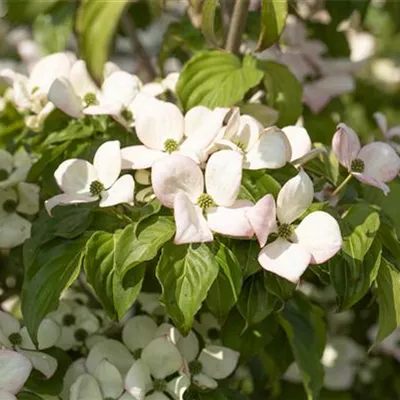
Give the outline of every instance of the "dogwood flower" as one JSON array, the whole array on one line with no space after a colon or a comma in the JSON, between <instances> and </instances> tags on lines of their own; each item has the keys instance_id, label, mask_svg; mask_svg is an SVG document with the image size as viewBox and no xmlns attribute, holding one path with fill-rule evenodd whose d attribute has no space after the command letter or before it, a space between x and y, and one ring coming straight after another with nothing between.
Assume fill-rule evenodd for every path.
<instances>
[{"instance_id":1,"label":"dogwood flower","mask_svg":"<svg viewBox=\"0 0 400 400\"><path fill-rule=\"evenodd\" d=\"M168 336L164 335L151 341L143 350L139 359L132 366L128 372L125 379L125 389L129 393L137 400L166 400L170 398L166 394L177 400L183 400L183 394L190 385L189 377L180 375L171 379L170 377L183 369L184 364L183 359L178 349Z\"/></svg>"},{"instance_id":2,"label":"dogwood flower","mask_svg":"<svg viewBox=\"0 0 400 400\"><path fill-rule=\"evenodd\" d=\"M64 350L68 350L81 345L89 338L89 336L99 331L100 327L100 322L96 315L87 307L71 300L61 300L58 309L47 316L49 318L57 323L60 328L60 334L57 339L56 346Z\"/></svg>"},{"instance_id":3,"label":"dogwood flower","mask_svg":"<svg viewBox=\"0 0 400 400\"><path fill-rule=\"evenodd\" d=\"M164 206L174 209L174 214L176 226L176 233L174 242L178 244L200 242L208 242L214 240L212 231L231 236L251 238L254 233L251 226L245 216L245 211L253 206L252 202L245 200L237 200L241 182L242 170L242 154L232 150L222 150L215 153L209 158L205 171L205 179L199 166L191 158L178 154L173 154L157 161L152 167L152 182L154 191L157 197ZM204 180L205 182L206 192L204 192Z\"/></svg>"},{"instance_id":4,"label":"dogwood flower","mask_svg":"<svg viewBox=\"0 0 400 400\"><path fill-rule=\"evenodd\" d=\"M49 89L48 98L54 105L68 115L74 118L79 118L83 116L83 109L88 106L98 104L98 99L100 91L95 83L92 79L87 70L86 63L82 60L77 60L72 66L68 76L55 79ZM109 75L119 70L119 69L114 63L106 63L104 72L105 79Z\"/></svg>"},{"instance_id":5,"label":"dogwood flower","mask_svg":"<svg viewBox=\"0 0 400 400\"><path fill-rule=\"evenodd\" d=\"M24 356L14 351L4 349L0 349L0 398L6 400L15 400L17 399L15 395L22 389L32 370L32 363Z\"/></svg>"},{"instance_id":6,"label":"dogwood flower","mask_svg":"<svg viewBox=\"0 0 400 400\"><path fill-rule=\"evenodd\" d=\"M0 189L0 248L6 249L18 246L31 236L31 222L19 215L35 215L39 210L39 193L40 189L37 185L24 182L19 182L15 189L10 188L4 189Z\"/></svg>"},{"instance_id":7,"label":"dogwood flower","mask_svg":"<svg viewBox=\"0 0 400 400\"><path fill-rule=\"evenodd\" d=\"M45 353L37 351L35 346L30 337L26 328L21 326L20 322L10 314L0 311L0 345L10 349L14 349L29 359L35 369L39 370L48 378L52 376L57 368L57 360ZM41 350L51 347L56 343L60 335L60 327L53 320L46 318L41 323L38 330L38 349Z\"/></svg>"},{"instance_id":8,"label":"dogwood flower","mask_svg":"<svg viewBox=\"0 0 400 400\"><path fill-rule=\"evenodd\" d=\"M47 97L50 87L55 79L68 76L73 62L71 55L64 53L55 53L41 59L34 67L31 72L29 78L10 69L6 69L0 72L0 76L6 83L12 87L12 97L14 105L21 111L25 111L29 110L35 114L39 114L48 103Z\"/></svg>"},{"instance_id":9,"label":"dogwood flower","mask_svg":"<svg viewBox=\"0 0 400 400\"><path fill-rule=\"evenodd\" d=\"M341 165L345 167L351 175L363 183L379 188L387 195L391 190L386 184L397 176L400 170L400 158L392 148L386 143L377 141L361 147L360 141L354 130L341 122L338 127L332 141L332 146L334 153Z\"/></svg>"},{"instance_id":10,"label":"dogwood flower","mask_svg":"<svg viewBox=\"0 0 400 400\"><path fill-rule=\"evenodd\" d=\"M137 104L138 102L147 100L147 95L139 96L142 86L142 82L136 75L132 75L124 71L116 71L108 76L104 81L100 92L98 95L98 103L85 108L83 112L88 115L112 115L118 122L127 127L132 126Z\"/></svg>"},{"instance_id":11,"label":"dogwood flower","mask_svg":"<svg viewBox=\"0 0 400 400\"><path fill-rule=\"evenodd\" d=\"M291 150L291 157L289 161L294 165L298 167L322 153L326 151L323 147L319 148L312 149L312 144L311 139L307 131L304 127L296 125L283 127L282 130L290 144Z\"/></svg>"},{"instance_id":12,"label":"dogwood flower","mask_svg":"<svg viewBox=\"0 0 400 400\"><path fill-rule=\"evenodd\" d=\"M0 189L4 189L13 186L18 183L25 180L32 165L32 161L31 158L24 148L21 148L12 155L4 149L0 149Z\"/></svg>"},{"instance_id":13,"label":"dogwood flower","mask_svg":"<svg viewBox=\"0 0 400 400\"><path fill-rule=\"evenodd\" d=\"M215 389L219 386L217 380L224 379L231 375L236 368L239 357L239 353L226 347L216 345L208 344L200 351L200 345L196 335L192 331L185 337L180 334L174 326L167 324L163 324L158 328L164 330L176 345L185 360L185 372L191 379L193 383L203 389Z\"/></svg>"},{"instance_id":14,"label":"dogwood flower","mask_svg":"<svg viewBox=\"0 0 400 400\"><path fill-rule=\"evenodd\" d=\"M147 94L153 97L156 97L168 91L175 93L176 85L180 74L177 72L172 72L167 75L161 82L151 82L144 85L141 90L142 93Z\"/></svg>"},{"instance_id":15,"label":"dogwood flower","mask_svg":"<svg viewBox=\"0 0 400 400\"><path fill-rule=\"evenodd\" d=\"M227 110L223 109L217 109L213 111L203 106L194 107L184 117L177 106L154 98L139 107L135 116L135 127L137 136L143 145L130 146L122 149L121 153L123 162L123 168L144 169L151 167L157 160L169 154L176 152L187 155L199 163L206 160L207 155L205 151L213 142L222 126L223 120Z\"/></svg>"},{"instance_id":16,"label":"dogwood flower","mask_svg":"<svg viewBox=\"0 0 400 400\"><path fill-rule=\"evenodd\" d=\"M215 344L220 345L221 343L220 336L221 326L217 319L216 319L212 313L208 312L202 312L199 316L199 321L194 321L194 328L202 337L206 344Z\"/></svg>"},{"instance_id":17,"label":"dogwood flower","mask_svg":"<svg viewBox=\"0 0 400 400\"><path fill-rule=\"evenodd\" d=\"M388 123L386 117L383 113L378 112L373 115L381 131L388 142L397 152L400 152L400 125L394 126L390 128L388 127Z\"/></svg>"},{"instance_id":18,"label":"dogwood flower","mask_svg":"<svg viewBox=\"0 0 400 400\"><path fill-rule=\"evenodd\" d=\"M304 171L300 170L296 176L287 181L278 194L276 204L272 195L268 194L258 201L256 205L245 213L253 228L262 249L258 257L258 261L264 269L272 272L290 281L296 283L310 263L315 264L320 264L332 257L341 249L342 241L339 225L336 220L326 212L319 211L313 212L306 216L295 229L292 225L308 208L312 204L314 193L312 181ZM266 245L268 237L273 233L277 234L276 240ZM268 210L263 219L259 217L261 209Z\"/></svg>"},{"instance_id":19,"label":"dogwood flower","mask_svg":"<svg viewBox=\"0 0 400 400\"><path fill-rule=\"evenodd\" d=\"M328 389L333 391L344 390L348 390L352 388L355 380L360 369L361 363L366 359L366 354L363 348L357 343L350 338L345 336L336 336L329 339L326 345L321 361L324 371L324 379L323 386ZM286 372L284 376L286 380L293 382L302 382L297 364L293 363Z\"/></svg>"},{"instance_id":20,"label":"dogwood flower","mask_svg":"<svg viewBox=\"0 0 400 400\"><path fill-rule=\"evenodd\" d=\"M145 312L149 315L157 317L158 316L162 317L165 316L166 312L165 306L160 302L160 293L155 293L141 292L137 298L137 302L139 303L141 311Z\"/></svg>"},{"instance_id":21,"label":"dogwood flower","mask_svg":"<svg viewBox=\"0 0 400 400\"><path fill-rule=\"evenodd\" d=\"M119 141L108 141L99 147L94 156L93 164L81 159L71 159L63 162L57 169L54 174L57 183L64 193L48 199L45 203L46 209L50 215L52 210L56 205L95 202L94 201L100 200L99 207L107 207L122 203L133 204L134 196L134 181L131 175L126 175L119 177L121 170L121 164L120 145Z\"/></svg>"},{"instance_id":22,"label":"dogwood flower","mask_svg":"<svg viewBox=\"0 0 400 400\"><path fill-rule=\"evenodd\" d=\"M239 108L234 108L228 121L226 126L221 129L219 135L215 141L215 145L223 146L243 153L244 158L243 167L252 170L268 168L271 169L282 168L291 158L291 149L290 144L282 131L275 127L264 129L260 123L254 118L248 115L240 115Z\"/></svg>"}]
</instances>

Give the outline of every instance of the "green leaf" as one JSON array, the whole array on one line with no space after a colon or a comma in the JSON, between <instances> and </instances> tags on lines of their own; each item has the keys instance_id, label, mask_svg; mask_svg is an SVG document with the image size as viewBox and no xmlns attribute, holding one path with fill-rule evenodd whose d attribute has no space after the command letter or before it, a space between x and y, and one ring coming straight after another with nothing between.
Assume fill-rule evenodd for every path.
<instances>
[{"instance_id":1,"label":"green leaf","mask_svg":"<svg viewBox=\"0 0 400 400\"><path fill-rule=\"evenodd\" d=\"M115 248L115 267L123 280L126 273L133 268L145 261L149 261L155 258L162 246L171 239L175 231L175 226L172 218L163 216L154 216L145 220L137 226L135 225L127 225L116 241Z\"/></svg>"},{"instance_id":2,"label":"green leaf","mask_svg":"<svg viewBox=\"0 0 400 400\"><path fill-rule=\"evenodd\" d=\"M288 7L287 0L261 0L261 28L256 51L262 51L268 48L278 40L285 26L286 20L288 13Z\"/></svg>"},{"instance_id":3,"label":"green leaf","mask_svg":"<svg viewBox=\"0 0 400 400\"><path fill-rule=\"evenodd\" d=\"M67 288L75 281L79 274L85 250L86 243L91 234L86 234L74 240L56 239L48 243L39 249L34 259L26 270L22 292L21 308L25 324L31 336L35 338L40 323L47 314L57 308L60 295Z\"/></svg>"},{"instance_id":4,"label":"green leaf","mask_svg":"<svg viewBox=\"0 0 400 400\"><path fill-rule=\"evenodd\" d=\"M202 7L201 30L205 38L209 44L215 47L219 45L216 37L214 25L215 25L215 18L216 8L219 0L204 0Z\"/></svg>"},{"instance_id":5,"label":"green leaf","mask_svg":"<svg viewBox=\"0 0 400 400\"><path fill-rule=\"evenodd\" d=\"M24 391L22 392L21 392L17 395L17 399L20 400L42 400L42 397L41 397L36 394Z\"/></svg>"},{"instance_id":6,"label":"green leaf","mask_svg":"<svg viewBox=\"0 0 400 400\"><path fill-rule=\"evenodd\" d=\"M392 264L383 258L382 261L377 278L377 291L379 307L379 328L376 340L376 342L382 341L394 331L400 324L400 299L399 295L400 291L400 272L396 270Z\"/></svg>"},{"instance_id":7,"label":"green leaf","mask_svg":"<svg viewBox=\"0 0 400 400\"><path fill-rule=\"evenodd\" d=\"M344 215L342 221L343 244L342 249L344 256L349 263L352 269L356 269L358 264L362 262L365 256L373 242L376 235L379 229L380 223L379 213L373 208L366 204L358 204L351 207Z\"/></svg>"},{"instance_id":8,"label":"green leaf","mask_svg":"<svg viewBox=\"0 0 400 400\"><path fill-rule=\"evenodd\" d=\"M264 84L267 94L267 102L269 106L275 109L279 112L279 118L276 124L280 127L295 124L298 118L302 113L302 87L291 71L285 65L270 61L259 63L260 67L265 71Z\"/></svg>"},{"instance_id":9,"label":"green leaf","mask_svg":"<svg viewBox=\"0 0 400 400\"><path fill-rule=\"evenodd\" d=\"M256 241L236 241L238 240L232 242L231 248L238 260L242 270L242 275L244 279L253 274L261 270L260 264L258 262L258 255L260 251L260 247Z\"/></svg>"},{"instance_id":10,"label":"green leaf","mask_svg":"<svg viewBox=\"0 0 400 400\"><path fill-rule=\"evenodd\" d=\"M210 288L206 301L207 306L217 318L221 319L225 317L238 300L242 284L242 273L240 265L234 253L226 246L222 243L215 244L216 250L212 249L215 255L215 259L219 266L219 274Z\"/></svg>"},{"instance_id":11,"label":"green leaf","mask_svg":"<svg viewBox=\"0 0 400 400\"><path fill-rule=\"evenodd\" d=\"M5 0L5 9L7 10L6 17L9 20L13 23L19 23L24 22L31 21L37 16L42 13L44 13L51 9L59 0L38 1L36 0L21 0L17 1L11 0Z\"/></svg>"},{"instance_id":12,"label":"green leaf","mask_svg":"<svg viewBox=\"0 0 400 400\"><path fill-rule=\"evenodd\" d=\"M37 252L41 246L56 237L71 239L77 237L87 230L93 219L92 213L95 203L90 204L82 204L78 205L62 206L54 208L52 217L49 216L45 210L41 212L38 219L33 223L31 237L24 243L23 252L23 256L25 268L28 268L30 264L34 261Z\"/></svg>"},{"instance_id":13,"label":"green leaf","mask_svg":"<svg viewBox=\"0 0 400 400\"><path fill-rule=\"evenodd\" d=\"M267 290L280 299L284 302L289 299L292 295L296 287L296 285L286 279L282 278L275 274L267 271L265 271L264 274L265 285Z\"/></svg>"},{"instance_id":14,"label":"green leaf","mask_svg":"<svg viewBox=\"0 0 400 400\"><path fill-rule=\"evenodd\" d=\"M89 125L86 125L79 121L73 121L63 130L58 132L54 132L47 136L43 144L44 148L45 147L51 144L60 143L71 140L76 139L83 139L92 136L93 132L93 126Z\"/></svg>"},{"instance_id":15,"label":"green leaf","mask_svg":"<svg viewBox=\"0 0 400 400\"><path fill-rule=\"evenodd\" d=\"M245 114L250 115L255 118L265 127L272 126L277 122L279 115L278 111L263 104L249 103L247 104L240 105L240 110L241 114Z\"/></svg>"},{"instance_id":16,"label":"green leaf","mask_svg":"<svg viewBox=\"0 0 400 400\"><path fill-rule=\"evenodd\" d=\"M398 270L400 270L400 241L399 241L395 226L391 222L387 220L388 221L381 220L380 228L379 229L378 236L383 246L386 250L393 257L390 257L390 261L394 263Z\"/></svg>"},{"instance_id":17,"label":"green leaf","mask_svg":"<svg viewBox=\"0 0 400 400\"><path fill-rule=\"evenodd\" d=\"M201 52L192 57L182 70L177 85L177 93L183 107L186 110L198 105L203 105L210 108L221 107L229 107L242 100L247 92L261 81L263 73L250 61L251 57L247 56L242 64L238 57L232 54L221 51L208 51Z\"/></svg>"},{"instance_id":18,"label":"green leaf","mask_svg":"<svg viewBox=\"0 0 400 400\"><path fill-rule=\"evenodd\" d=\"M251 201L256 202L267 194L272 194L276 198L281 188L281 186L277 180L263 170L255 171L248 170L244 170L243 172L241 190L238 197L242 198L247 199Z\"/></svg>"},{"instance_id":19,"label":"green leaf","mask_svg":"<svg viewBox=\"0 0 400 400\"><path fill-rule=\"evenodd\" d=\"M245 281L237 306L240 313L246 322L247 326L251 326L259 323L265 319L269 315L273 312L279 299L276 297L269 291L266 288L263 272L259 272L253 275L252 275Z\"/></svg>"},{"instance_id":20,"label":"green leaf","mask_svg":"<svg viewBox=\"0 0 400 400\"><path fill-rule=\"evenodd\" d=\"M290 300L283 311L279 316L280 323L284 330L292 348L294 357L299 369L307 395L307 400L315 400L319 398L319 394L323 384L324 371L320 361L324 346L323 344L325 337L323 318L323 312L318 312L316 308L311 306L303 297L298 296L295 300Z\"/></svg>"},{"instance_id":21,"label":"green leaf","mask_svg":"<svg viewBox=\"0 0 400 400\"><path fill-rule=\"evenodd\" d=\"M72 35L73 21L73 17L75 6L73 3L65 2L59 2L51 13L43 14L39 15L35 20L32 27L33 35L34 40L39 44L41 49L44 54L51 54L57 52L63 51L66 49L68 41Z\"/></svg>"},{"instance_id":22,"label":"green leaf","mask_svg":"<svg viewBox=\"0 0 400 400\"><path fill-rule=\"evenodd\" d=\"M77 10L76 23L76 30L78 37L80 53L82 58L86 61L87 67L91 75L97 82L101 82L103 78L103 70L108 57L112 39L117 28L119 20L128 0L108 1L86 0L82 0Z\"/></svg>"},{"instance_id":23,"label":"green leaf","mask_svg":"<svg viewBox=\"0 0 400 400\"><path fill-rule=\"evenodd\" d=\"M278 326L276 319L272 315L263 320L261 323L246 328L246 323L236 308L234 308L230 312L226 321L221 330L221 338L223 345L240 352L242 358L247 359L259 353L261 348L262 348L272 341L277 330Z\"/></svg>"},{"instance_id":24,"label":"green leaf","mask_svg":"<svg viewBox=\"0 0 400 400\"><path fill-rule=\"evenodd\" d=\"M120 319L131 306L140 292L143 281L145 269L144 265L137 266L132 272L127 274L128 282L124 281L124 286L116 271L114 262L115 254L115 246L118 241L121 231L114 234L103 232L95 232L86 244L86 256L84 262L84 266L88 283L92 286L101 303L109 316L114 319L118 318Z\"/></svg>"},{"instance_id":25,"label":"green leaf","mask_svg":"<svg viewBox=\"0 0 400 400\"><path fill-rule=\"evenodd\" d=\"M162 287L162 301L165 305L168 313L171 318L180 331L187 333L191 329L195 316L205 299L210 288L217 276L219 271L219 266L213 254L207 245L203 244L184 246L178 246L168 243L164 247L156 269L156 275Z\"/></svg>"},{"instance_id":26,"label":"green leaf","mask_svg":"<svg viewBox=\"0 0 400 400\"><path fill-rule=\"evenodd\" d=\"M331 280L338 297L338 304L339 310L344 310L351 307L365 296L371 286L376 279L381 263L382 247L380 241L375 239L362 263L351 264L344 258L336 257L328 262Z\"/></svg>"}]
</instances>

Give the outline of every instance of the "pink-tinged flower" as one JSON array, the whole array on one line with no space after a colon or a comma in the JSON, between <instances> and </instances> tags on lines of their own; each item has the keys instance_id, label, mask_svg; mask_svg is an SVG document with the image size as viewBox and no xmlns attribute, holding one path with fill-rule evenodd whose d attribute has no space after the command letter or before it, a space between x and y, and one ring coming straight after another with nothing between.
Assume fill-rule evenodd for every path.
<instances>
[{"instance_id":1,"label":"pink-tinged flower","mask_svg":"<svg viewBox=\"0 0 400 400\"><path fill-rule=\"evenodd\" d=\"M234 108L226 126L221 129L214 143L214 149L209 149L209 153L219 147L226 147L239 152L243 154L243 168L252 170L263 169L275 169L283 167L291 158L291 150L290 145L284 133L277 127L264 128L256 119L248 115L240 115L239 108Z\"/></svg>"},{"instance_id":2,"label":"pink-tinged flower","mask_svg":"<svg viewBox=\"0 0 400 400\"><path fill-rule=\"evenodd\" d=\"M176 228L175 244L201 242L208 242L213 240L213 231L225 235L236 237L251 238L254 233L250 224L245 216L245 212L253 206L252 202L245 200L236 200L240 189L242 173L242 155L236 151L228 150L222 150L213 154L208 161L205 171L205 180L202 170L191 158L178 154L173 154L156 162L152 169L152 181L154 192L163 205L174 209Z\"/></svg>"},{"instance_id":3,"label":"pink-tinged flower","mask_svg":"<svg viewBox=\"0 0 400 400\"><path fill-rule=\"evenodd\" d=\"M12 350L0 349L0 398L7 400L16 400L16 395L20 391L31 373L32 365L30 361L24 356Z\"/></svg>"},{"instance_id":4,"label":"pink-tinged flower","mask_svg":"<svg viewBox=\"0 0 400 400\"><path fill-rule=\"evenodd\" d=\"M315 114L320 113L329 103L332 99L341 95L353 92L355 88L355 82L353 77L349 74L342 73L340 74L326 76L320 79L304 85L303 90L303 101L311 110Z\"/></svg>"},{"instance_id":5,"label":"pink-tinged flower","mask_svg":"<svg viewBox=\"0 0 400 400\"><path fill-rule=\"evenodd\" d=\"M336 220L326 212L318 211L308 214L296 228L291 224L308 209L312 202L314 194L312 181L302 169L299 174L287 181L280 191L276 202L270 194L265 196L252 208L246 212L246 216L253 228L262 249L257 259L263 268L293 282L297 282L309 264L320 264L331 258L340 250L342 243L340 228ZM266 245L268 237L273 233L277 234L277 239ZM264 210L262 219L260 217L259 210Z\"/></svg>"},{"instance_id":6,"label":"pink-tinged flower","mask_svg":"<svg viewBox=\"0 0 400 400\"><path fill-rule=\"evenodd\" d=\"M388 142L397 152L400 152L400 125L394 126L390 128L389 128L387 120L385 115L379 112L378 112L373 115L381 131Z\"/></svg>"},{"instance_id":7,"label":"pink-tinged flower","mask_svg":"<svg viewBox=\"0 0 400 400\"><path fill-rule=\"evenodd\" d=\"M64 193L54 196L45 202L45 207L49 214L54 206L65 204L88 203L100 200L100 207L106 207L124 203L133 204L134 196L134 181L131 175L124 175L119 177L121 170L121 166L120 145L119 141L108 141L100 146L96 152L92 164L85 160L79 159L72 159L64 161L57 169L54 174L57 184Z\"/></svg>"},{"instance_id":8,"label":"pink-tinged flower","mask_svg":"<svg viewBox=\"0 0 400 400\"><path fill-rule=\"evenodd\" d=\"M145 169L151 167L155 161L169 154L176 152L187 155L199 163L205 161L207 155L205 151L213 142L222 126L223 121L228 109L217 109L213 111L203 106L194 107L184 117L176 105L153 98L148 98L144 104L137 107L135 118L135 127L137 136L144 145L129 146L121 150L123 168L138 169Z\"/></svg>"},{"instance_id":9,"label":"pink-tinged flower","mask_svg":"<svg viewBox=\"0 0 400 400\"><path fill-rule=\"evenodd\" d=\"M356 178L363 183L379 188L387 195L391 189L385 184L397 176L400 170L400 158L392 148L386 143L377 141L361 147L360 141L354 130L342 123L340 123L332 141L332 148L339 162Z\"/></svg>"}]
</instances>

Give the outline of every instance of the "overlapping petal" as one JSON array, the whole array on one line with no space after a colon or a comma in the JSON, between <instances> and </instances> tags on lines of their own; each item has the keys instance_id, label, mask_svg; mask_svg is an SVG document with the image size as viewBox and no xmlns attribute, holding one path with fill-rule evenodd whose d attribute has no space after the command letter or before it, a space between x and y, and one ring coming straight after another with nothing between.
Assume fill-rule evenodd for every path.
<instances>
[{"instance_id":1,"label":"overlapping petal","mask_svg":"<svg viewBox=\"0 0 400 400\"><path fill-rule=\"evenodd\" d=\"M110 188L117 179L121 171L121 163L120 142L117 140L113 141L108 141L102 144L97 150L94 157L93 164L94 168L97 173L97 178L106 188Z\"/></svg>"},{"instance_id":2,"label":"overlapping petal","mask_svg":"<svg viewBox=\"0 0 400 400\"><path fill-rule=\"evenodd\" d=\"M361 147L360 141L357 135L353 129L342 123L338 125L336 133L334 135L332 142L332 148L336 157L343 166L350 170L352 161L357 157L360 151Z\"/></svg>"}]
</instances>

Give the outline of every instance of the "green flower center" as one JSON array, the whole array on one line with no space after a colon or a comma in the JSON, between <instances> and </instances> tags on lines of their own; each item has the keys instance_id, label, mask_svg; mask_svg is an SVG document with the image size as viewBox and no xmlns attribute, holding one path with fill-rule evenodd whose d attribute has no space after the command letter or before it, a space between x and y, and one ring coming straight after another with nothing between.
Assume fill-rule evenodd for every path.
<instances>
[{"instance_id":1,"label":"green flower center","mask_svg":"<svg viewBox=\"0 0 400 400\"><path fill-rule=\"evenodd\" d=\"M99 181L97 180L90 183L90 192L92 196L99 196L105 189L104 185Z\"/></svg>"},{"instance_id":2,"label":"green flower center","mask_svg":"<svg viewBox=\"0 0 400 400\"><path fill-rule=\"evenodd\" d=\"M86 330L82 329L79 329L75 331L74 336L77 341L82 342L88 337L88 332Z\"/></svg>"},{"instance_id":3,"label":"green flower center","mask_svg":"<svg viewBox=\"0 0 400 400\"><path fill-rule=\"evenodd\" d=\"M0 169L0 182L5 180L7 179L9 175L7 171L8 170L2 169Z\"/></svg>"},{"instance_id":4,"label":"green flower center","mask_svg":"<svg viewBox=\"0 0 400 400\"><path fill-rule=\"evenodd\" d=\"M143 349L140 348L136 349L133 353L133 355L136 360L140 359L142 352L142 350Z\"/></svg>"},{"instance_id":5,"label":"green flower center","mask_svg":"<svg viewBox=\"0 0 400 400\"><path fill-rule=\"evenodd\" d=\"M212 328L208 330L207 333L208 338L212 340L218 340L220 337L220 331L216 328Z\"/></svg>"},{"instance_id":6,"label":"green flower center","mask_svg":"<svg viewBox=\"0 0 400 400\"><path fill-rule=\"evenodd\" d=\"M234 140L233 141L233 142L240 150L245 151L245 147L244 142L243 144L240 140L236 139Z\"/></svg>"},{"instance_id":7,"label":"green flower center","mask_svg":"<svg viewBox=\"0 0 400 400\"><path fill-rule=\"evenodd\" d=\"M83 100L84 102L87 106L96 105L98 104L98 101L95 93L89 92L84 95Z\"/></svg>"},{"instance_id":8,"label":"green flower center","mask_svg":"<svg viewBox=\"0 0 400 400\"><path fill-rule=\"evenodd\" d=\"M11 213L15 212L17 207L17 203L15 200L9 199L3 203L3 208L7 213Z\"/></svg>"},{"instance_id":9,"label":"green flower center","mask_svg":"<svg viewBox=\"0 0 400 400\"><path fill-rule=\"evenodd\" d=\"M215 206L215 204L212 198L209 194L204 193L200 195L197 200L197 204L204 210L205 210L211 207Z\"/></svg>"},{"instance_id":10,"label":"green flower center","mask_svg":"<svg viewBox=\"0 0 400 400\"><path fill-rule=\"evenodd\" d=\"M133 114L129 109L125 108L124 107L121 111L121 115L124 119L128 121L132 121L133 119Z\"/></svg>"},{"instance_id":11,"label":"green flower center","mask_svg":"<svg viewBox=\"0 0 400 400\"><path fill-rule=\"evenodd\" d=\"M154 391L161 392L165 391L167 387L167 384L165 380L161 379L157 379L153 381L153 387Z\"/></svg>"},{"instance_id":12,"label":"green flower center","mask_svg":"<svg viewBox=\"0 0 400 400\"><path fill-rule=\"evenodd\" d=\"M194 360L189 363L189 370L192 375L200 374L203 368L202 364L198 360Z\"/></svg>"},{"instance_id":13,"label":"green flower center","mask_svg":"<svg viewBox=\"0 0 400 400\"><path fill-rule=\"evenodd\" d=\"M8 337L9 341L15 346L21 345L22 341L22 336L18 333L17 332L10 334Z\"/></svg>"},{"instance_id":14,"label":"green flower center","mask_svg":"<svg viewBox=\"0 0 400 400\"><path fill-rule=\"evenodd\" d=\"M39 86L36 86L31 89L31 94L33 94L39 90Z\"/></svg>"},{"instance_id":15,"label":"green flower center","mask_svg":"<svg viewBox=\"0 0 400 400\"><path fill-rule=\"evenodd\" d=\"M278 229L278 236L284 239L290 239L293 233L293 227L289 224L281 224Z\"/></svg>"},{"instance_id":16,"label":"green flower center","mask_svg":"<svg viewBox=\"0 0 400 400\"><path fill-rule=\"evenodd\" d=\"M363 160L359 159L354 159L351 164L351 171L353 172L360 173L364 172L365 166L365 164Z\"/></svg>"},{"instance_id":17,"label":"green flower center","mask_svg":"<svg viewBox=\"0 0 400 400\"><path fill-rule=\"evenodd\" d=\"M179 145L178 142L172 139L167 139L164 144L164 151L170 154L179 149Z\"/></svg>"},{"instance_id":18,"label":"green flower center","mask_svg":"<svg viewBox=\"0 0 400 400\"><path fill-rule=\"evenodd\" d=\"M75 324L76 320L75 316L71 314L65 314L63 317L62 322L64 326L71 326Z\"/></svg>"}]
</instances>

